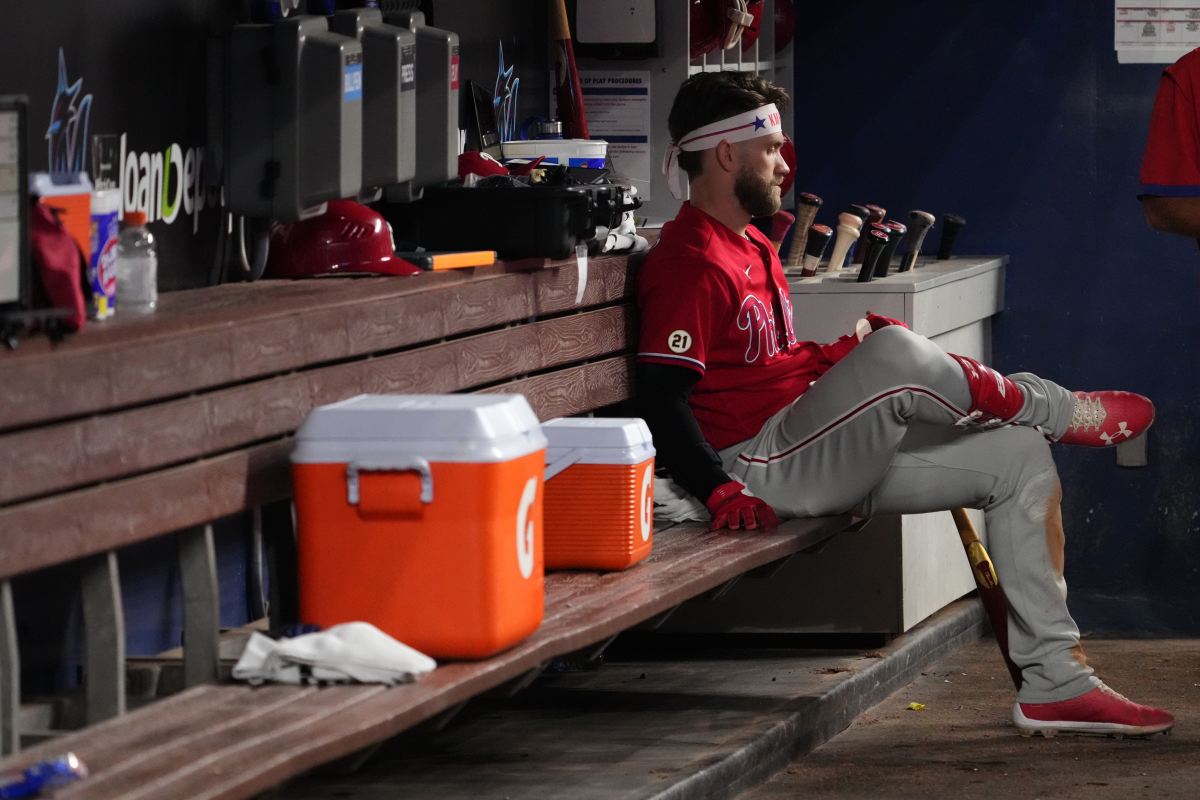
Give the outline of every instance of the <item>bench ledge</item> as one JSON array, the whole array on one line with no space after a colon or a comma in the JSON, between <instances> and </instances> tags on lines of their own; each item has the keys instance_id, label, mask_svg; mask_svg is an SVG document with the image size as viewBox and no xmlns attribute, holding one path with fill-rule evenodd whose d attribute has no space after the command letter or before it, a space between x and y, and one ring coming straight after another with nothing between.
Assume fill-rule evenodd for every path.
<instances>
[{"instance_id":1,"label":"bench ledge","mask_svg":"<svg viewBox=\"0 0 1200 800\"><path fill-rule=\"evenodd\" d=\"M710 532L701 524L685 523L658 533L654 553L644 562L621 572L554 571L546 575L546 613L539 629L511 649L479 662L449 662L418 682L389 689L378 686L298 687L266 686L254 690L238 683L197 687L126 715L23 751L0 764L0 769L20 769L35 761L73 750L90 768L92 777L59 793L61 798L248 798L306 770L378 742L545 664L551 659L597 643L705 593L746 572L816 546L847 526L848 516L787 521L771 534Z\"/></svg>"}]
</instances>

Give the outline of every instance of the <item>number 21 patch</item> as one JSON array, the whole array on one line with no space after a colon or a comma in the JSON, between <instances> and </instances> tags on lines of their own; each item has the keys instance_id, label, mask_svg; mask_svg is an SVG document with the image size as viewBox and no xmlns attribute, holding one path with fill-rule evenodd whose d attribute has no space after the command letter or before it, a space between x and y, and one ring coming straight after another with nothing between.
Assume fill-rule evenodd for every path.
<instances>
[{"instance_id":1,"label":"number 21 patch","mask_svg":"<svg viewBox=\"0 0 1200 800\"><path fill-rule=\"evenodd\" d=\"M681 329L676 330L669 334L668 339L668 346L671 351L675 353L680 354L687 352L690 348L692 344L692 338L689 332Z\"/></svg>"}]
</instances>

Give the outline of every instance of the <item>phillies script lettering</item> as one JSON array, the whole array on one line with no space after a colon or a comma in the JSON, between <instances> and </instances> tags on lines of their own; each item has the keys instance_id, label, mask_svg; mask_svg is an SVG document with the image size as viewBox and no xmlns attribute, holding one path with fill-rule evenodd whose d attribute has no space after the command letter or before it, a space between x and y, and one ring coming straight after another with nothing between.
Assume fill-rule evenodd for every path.
<instances>
[{"instance_id":1,"label":"phillies script lettering","mask_svg":"<svg viewBox=\"0 0 1200 800\"><path fill-rule=\"evenodd\" d=\"M745 355L745 363L755 363L765 348L768 358L777 354L777 341L773 316L760 298L751 294L744 298L738 313L737 324L739 329L748 333L748 343Z\"/></svg>"},{"instance_id":2,"label":"phillies script lettering","mask_svg":"<svg viewBox=\"0 0 1200 800\"><path fill-rule=\"evenodd\" d=\"M776 327L775 315L769 310L763 300L753 294L746 294L738 311L737 320L738 329L746 332L748 337L747 346L744 356L746 363L755 363L764 352L768 358L775 356L780 350L781 344ZM783 311L783 318L785 339L781 346L787 350L796 343L792 319L792 308L786 292L779 290L780 306Z\"/></svg>"}]
</instances>

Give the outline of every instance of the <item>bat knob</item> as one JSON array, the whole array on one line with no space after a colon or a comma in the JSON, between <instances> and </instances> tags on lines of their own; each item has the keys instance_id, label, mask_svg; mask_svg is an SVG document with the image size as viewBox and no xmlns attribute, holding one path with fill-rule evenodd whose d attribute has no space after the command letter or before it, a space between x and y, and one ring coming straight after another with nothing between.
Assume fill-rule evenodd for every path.
<instances>
[{"instance_id":1,"label":"bat knob","mask_svg":"<svg viewBox=\"0 0 1200 800\"><path fill-rule=\"evenodd\" d=\"M952 213L947 213L942 216L943 225L942 236L937 256L938 260L945 260L951 257L956 240L961 230L967 224L964 217Z\"/></svg>"},{"instance_id":2,"label":"bat knob","mask_svg":"<svg viewBox=\"0 0 1200 800\"><path fill-rule=\"evenodd\" d=\"M890 220L884 223L889 235L889 241L877 261L873 277L881 278L887 276L892 257L908 227L897 221Z\"/></svg>"},{"instance_id":3,"label":"bat knob","mask_svg":"<svg viewBox=\"0 0 1200 800\"><path fill-rule=\"evenodd\" d=\"M807 206L820 207L824 204L822 198L814 194L806 192L801 192L797 197L798 203Z\"/></svg>"},{"instance_id":4,"label":"bat knob","mask_svg":"<svg viewBox=\"0 0 1200 800\"><path fill-rule=\"evenodd\" d=\"M864 249L864 260L857 279L858 282L868 282L872 280L877 261L882 252L886 248L889 238L886 227L872 222L872 227L864 235L865 242Z\"/></svg>"},{"instance_id":5,"label":"bat knob","mask_svg":"<svg viewBox=\"0 0 1200 800\"><path fill-rule=\"evenodd\" d=\"M907 234L906 245L897 271L903 272L912 269L915 265L923 243L924 238L935 222L935 217L928 212L920 210L912 210L909 216L910 221Z\"/></svg>"},{"instance_id":6,"label":"bat knob","mask_svg":"<svg viewBox=\"0 0 1200 800\"><path fill-rule=\"evenodd\" d=\"M795 232L784 259L785 267L794 268L800 265L805 251L805 240L810 227L814 221L819 209L823 204L823 200L817 195L807 192L800 192L797 197L797 204L795 210Z\"/></svg>"},{"instance_id":7,"label":"bat knob","mask_svg":"<svg viewBox=\"0 0 1200 800\"><path fill-rule=\"evenodd\" d=\"M838 217L839 227L845 226L852 228L857 235L863 224L863 218L859 217L851 212L842 212Z\"/></svg>"},{"instance_id":8,"label":"bat knob","mask_svg":"<svg viewBox=\"0 0 1200 800\"><path fill-rule=\"evenodd\" d=\"M815 275L821 259L834 231L827 226L818 224L809 227L802 264L801 275L807 277Z\"/></svg>"},{"instance_id":9,"label":"bat knob","mask_svg":"<svg viewBox=\"0 0 1200 800\"><path fill-rule=\"evenodd\" d=\"M817 224L810 227L806 248L805 255L817 258L818 260L822 257L827 246L832 236L833 231L830 227L821 224Z\"/></svg>"},{"instance_id":10,"label":"bat knob","mask_svg":"<svg viewBox=\"0 0 1200 800\"><path fill-rule=\"evenodd\" d=\"M886 213L886 209L875 204L866 204L864 207L868 210L867 224L882 223ZM865 249L859 249L854 256L854 263L861 264L865 261Z\"/></svg>"}]
</instances>

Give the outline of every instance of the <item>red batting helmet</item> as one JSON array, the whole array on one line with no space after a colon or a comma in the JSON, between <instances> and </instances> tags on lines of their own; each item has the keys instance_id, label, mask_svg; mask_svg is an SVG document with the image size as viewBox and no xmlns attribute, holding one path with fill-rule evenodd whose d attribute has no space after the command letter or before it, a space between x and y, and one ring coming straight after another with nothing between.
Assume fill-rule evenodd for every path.
<instances>
[{"instance_id":1,"label":"red batting helmet","mask_svg":"<svg viewBox=\"0 0 1200 800\"><path fill-rule=\"evenodd\" d=\"M710 52L730 48L740 40L743 30L754 23L754 17L748 9L748 0L690 0L690 57L694 59L699 58ZM761 0L750 0L750 2L761 4Z\"/></svg>"},{"instance_id":2,"label":"red batting helmet","mask_svg":"<svg viewBox=\"0 0 1200 800\"><path fill-rule=\"evenodd\" d=\"M753 18L752 22L742 33L741 40L743 53L751 50L758 39L760 30L765 3L761 0L748 0L747 5L747 10Z\"/></svg>"},{"instance_id":3,"label":"red batting helmet","mask_svg":"<svg viewBox=\"0 0 1200 800\"><path fill-rule=\"evenodd\" d=\"M407 261L396 257L391 228L379 213L362 204L347 200L332 200L324 214L295 222L272 225L266 276L272 278L293 278L362 273L397 275L413 275L421 270Z\"/></svg>"}]
</instances>

